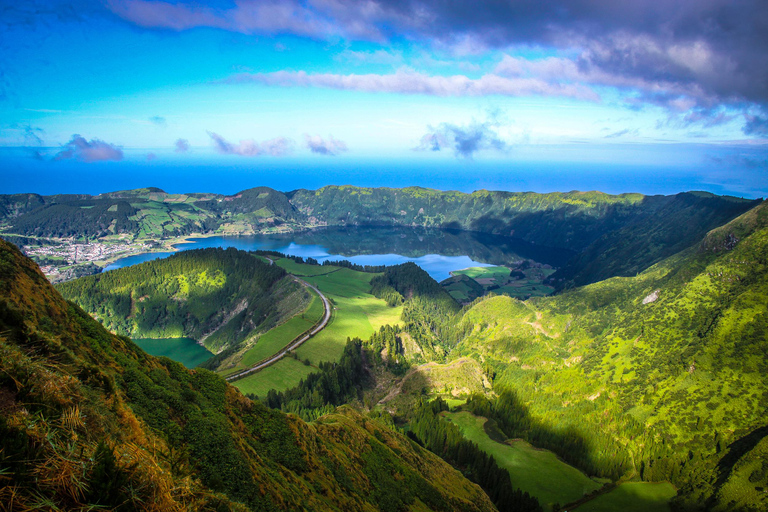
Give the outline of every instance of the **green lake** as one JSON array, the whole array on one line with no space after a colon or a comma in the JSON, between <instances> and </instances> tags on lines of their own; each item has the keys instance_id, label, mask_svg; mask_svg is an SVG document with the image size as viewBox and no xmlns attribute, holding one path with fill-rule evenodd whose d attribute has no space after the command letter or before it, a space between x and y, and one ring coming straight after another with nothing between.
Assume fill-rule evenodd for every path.
<instances>
[{"instance_id":1,"label":"green lake","mask_svg":"<svg viewBox=\"0 0 768 512\"><path fill-rule=\"evenodd\" d=\"M149 354L156 356L164 356L176 361L180 362L189 368L194 368L212 356L213 354L204 347L191 338L168 338L154 339L149 338L145 339L132 339L136 344Z\"/></svg>"}]
</instances>

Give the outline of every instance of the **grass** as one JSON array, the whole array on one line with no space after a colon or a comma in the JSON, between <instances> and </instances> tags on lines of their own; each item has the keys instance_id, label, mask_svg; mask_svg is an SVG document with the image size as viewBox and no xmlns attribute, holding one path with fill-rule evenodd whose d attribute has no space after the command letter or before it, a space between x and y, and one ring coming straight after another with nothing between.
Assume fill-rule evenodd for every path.
<instances>
[{"instance_id":1,"label":"grass","mask_svg":"<svg viewBox=\"0 0 768 512\"><path fill-rule=\"evenodd\" d=\"M376 274L360 272L341 267L298 264L289 259L277 258L274 263L314 285L330 299L334 307L331 321L323 331L311 338L295 351L300 360L310 359L311 365L307 366L300 361L287 357L277 363L233 384L244 392L265 396L269 389L284 390L295 386L323 361L339 361L348 337L366 339L383 325L394 325L400 322L402 307L390 307L369 293L370 281ZM254 349L248 352L239 366L245 367L271 354L259 357L263 353L275 353L285 345L272 340L284 340L274 331L284 326L285 331L300 332L301 322L295 318L263 335ZM309 309L318 308L318 315L322 313L322 303L314 298ZM259 352L254 352L260 343L265 345ZM313 318L309 312L304 315Z\"/></svg>"},{"instance_id":2,"label":"grass","mask_svg":"<svg viewBox=\"0 0 768 512\"><path fill-rule=\"evenodd\" d=\"M484 279L506 280L510 274L510 269L502 266L494 266L492 267L473 267L451 272L455 275L462 274L474 279Z\"/></svg>"},{"instance_id":3,"label":"grass","mask_svg":"<svg viewBox=\"0 0 768 512\"><path fill-rule=\"evenodd\" d=\"M190 368L194 368L212 356L213 354L204 347L191 338L172 338L154 339L150 338L133 340L138 346L148 353L155 356L164 356L181 363Z\"/></svg>"},{"instance_id":4,"label":"grass","mask_svg":"<svg viewBox=\"0 0 768 512\"><path fill-rule=\"evenodd\" d=\"M340 357L347 339L356 337L366 339L383 325L394 325L400 322L402 307L388 307L384 301L369 294L370 280L375 274L359 272L344 268L331 273L321 274L304 278L317 287L333 302L333 316L328 326L320 333L303 344L296 352L301 359L307 358L314 364L318 364L322 361L337 361Z\"/></svg>"},{"instance_id":5,"label":"grass","mask_svg":"<svg viewBox=\"0 0 768 512\"><path fill-rule=\"evenodd\" d=\"M300 360L310 359L311 365L304 365L301 361L288 357L250 376L232 383L244 393L253 393L263 398L271 388L281 391L298 385L299 381L317 369L319 363L325 361L339 361L348 337L358 337L366 339L383 325L394 325L400 322L402 307L389 308L384 301L369 294L370 280L375 274L360 272L340 267L299 264L290 259L277 258L274 263L319 288L332 302L334 309L330 323L323 331L311 338L295 351ZM303 331L315 322L310 320L322 315L322 302L315 296L302 318L298 316L263 335L254 347L246 353L237 368L246 367L278 351L297 334Z\"/></svg>"},{"instance_id":6,"label":"grass","mask_svg":"<svg viewBox=\"0 0 768 512\"><path fill-rule=\"evenodd\" d=\"M525 441L517 440L500 443L491 439L483 428L486 418L474 416L467 411L452 413L445 413L446 417L459 427L467 439L478 444L480 449L493 456L500 467L509 470L513 485L527 492L538 499L546 509L557 503L563 504L580 499L583 495L600 488L601 484L591 479L577 469L561 461L551 452L535 448Z\"/></svg>"},{"instance_id":7,"label":"grass","mask_svg":"<svg viewBox=\"0 0 768 512\"><path fill-rule=\"evenodd\" d=\"M461 303L470 301L473 297L471 288L467 284L460 282L456 282L446 286L444 284L444 287L453 298Z\"/></svg>"},{"instance_id":8,"label":"grass","mask_svg":"<svg viewBox=\"0 0 768 512\"><path fill-rule=\"evenodd\" d=\"M327 274L338 271L341 267L329 266L310 265L297 263L291 259L287 258L273 258L276 264L283 268L288 272L294 275L302 277L305 276L311 276Z\"/></svg>"},{"instance_id":9,"label":"grass","mask_svg":"<svg viewBox=\"0 0 768 512\"><path fill-rule=\"evenodd\" d=\"M277 353L295 338L306 331L322 318L323 312L322 302L314 291L310 290L312 300L304 312L293 317L259 337L255 345L243 354L242 358L236 366L223 372L222 375L228 375L235 372L253 365L258 362Z\"/></svg>"},{"instance_id":10,"label":"grass","mask_svg":"<svg viewBox=\"0 0 768 512\"><path fill-rule=\"evenodd\" d=\"M260 397L265 397L270 389L281 391L294 387L311 373L318 370L316 367L304 365L303 363L291 357L286 356L276 363L245 378L231 382L244 394L254 394Z\"/></svg>"},{"instance_id":11,"label":"grass","mask_svg":"<svg viewBox=\"0 0 768 512\"><path fill-rule=\"evenodd\" d=\"M628 482L620 485L608 493L600 496L578 507L578 512L612 512L618 510L622 512L666 512L670 510L668 503L670 499L676 495L676 491L670 483Z\"/></svg>"},{"instance_id":12,"label":"grass","mask_svg":"<svg viewBox=\"0 0 768 512\"><path fill-rule=\"evenodd\" d=\"M502 266L495 266L491 267L472 267L452 272L453 275L465 275L482 285L486 292L492 291L497 294L504 294L521 299L525 299L535 296L546 296L555 291L553 287L542 284L543 280L554 272L552 268L530 267L510 270L510 268ZM452 283L447 289L457 300L464 301L474 298L468 294L469 287L460 283ZM509 272L518 273L512 277ZM523 273L525 277L520 277L519 273Z\"/></svg>"}]
</instances>

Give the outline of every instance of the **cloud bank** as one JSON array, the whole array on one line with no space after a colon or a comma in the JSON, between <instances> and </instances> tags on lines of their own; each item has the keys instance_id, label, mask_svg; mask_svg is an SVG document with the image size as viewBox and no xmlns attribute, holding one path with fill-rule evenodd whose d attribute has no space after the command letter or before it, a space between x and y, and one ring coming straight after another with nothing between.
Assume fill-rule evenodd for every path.
<instances>
[{"instance_id":1,"label":"cloud bank","mask_svg":"<svg viewBox=\"0 0 768 512\"><path fill-rule=\"evenodd\" d=\"M138 26L180 31L198 27L210 27L250 34L289 34L320 39L344 38L354 40L383 42L402 37L457 53L480 53L492 48L501 49L522 46L543 46L576 53L578 69L585 64L589 73L600 73L694 92L696 97L707 95L724 102L736 99L760 103L768 102L768 29L768 11L763 0L716 0L660 3L652 0L576 0L485 2L480 7L474 1L406 0L285 0L279 1L236 0L233 7L217 9L190 2L171 3L157 0L109 0L106 5L113 13Z\"/></svg>"},{"instance_id":2,"label":"cloud bank","mask_svg":"<svg viewBox=\"0 0 768 512\"><path fill-rule=\"evenodd\" d=\"M317 135L312 135L305 134L305 139L306 145L312 153L329 156L335 156L343 152L348 151L347 145L343 141L336 139L329 135L327 140Z\"/></svg>"},{"instance_id":3,"label":"cloud bank","mask_svg":"<svg viewBox=\"0 0 768 512\"><path fill-rule=\"evenodd\" d=\"M54 160L68 160L73 159L88 163L103 161L119 161L123 159L123 154L122 149L112 144L107 143L98 139L93 139L89 141L79 135L75 134L69 142L65 144L63 149L55 155Z\"/></svg>"},{"instance_id":4,"label":"cloud bank","mask_svg":"<svg viewBox=\"0 0 768 512\"><path fill-rule=\"evenodd\" d=\"M230 143L217 133L208 131L208 134L211 138L217 151L223 154L231 154L250 157L266 155L273 156L284 156L292 153L295 145L293 140L283 137L279 137L259 143L253 139L248 139L240 140L238 144Z\"/></svg>"},{"instance_id":5,"label":"cloud bank","mask_svg":"<svg viewBox=\"0 0 768 512\"><path fill-rule=\"evenodd\" d=\"M592 90L579 84L557 83L549 83L537 78L521 77L509 78L494 74L486 74L476 80L463 75L443 76L435 76L408 70L400 70L395 73L386 75L370 74L309 74L303 71L280 71L271 73L239 74L226 81L234 83L243 83L252 82L275 86L318 87L341 90L384 93L417 94L440 96L486 96L490 95L515 96L528 96L532 95L569 97L590 101L600 101L599 96Z\"/></svg>"}]
</instances>

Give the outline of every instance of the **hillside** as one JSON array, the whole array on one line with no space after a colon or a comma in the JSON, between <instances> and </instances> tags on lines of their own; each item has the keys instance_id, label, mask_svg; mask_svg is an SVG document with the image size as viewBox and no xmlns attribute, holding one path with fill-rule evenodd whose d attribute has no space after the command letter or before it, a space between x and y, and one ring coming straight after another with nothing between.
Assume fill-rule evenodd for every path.
<instances>
[{"instance_id":1,"label":"hillside","mask_svg":"<svg viewBox=\"0 0 768 512\"><path fill-rule=\"evenodd\" d=\"M11 245L0 240L0 451L0 501L12 510L109 508L115 510L445 510L485 511L494 509L486 495L443 461L387 427L346 407L311 424L250 401L214 374L205 370L188 371L178 363L146 355L127 338L114 336L54 290L36 266Z\"/></svg>"},{"instance_id":2,"label":"hillside","mask_svg":"<svg viewBox=\"0 0 768 512\"><path fill-rule=\"evenodd\" d=\"M709 232L699 243L632 278L614 278L551 297L519 301L504 296L482 299L465 313L459 330L467 333L450 357L468 356L482 361L495 376L493 384L495 392L507 391L506 399L477 410L498 420L509 437L524 437L538 446L550 448L583 469L615 478L625 474L647 480L671 480L681 491L675 504L683 509L762 510L768 503L760 490L768 487L768 478L757 461L764 449L768 408L768 316L765 305L768 294L768 209L762 204L725 225ZM738 495L739 507L729 502Z\"/></svg>"},{"instance_id":3,"label":"hillside","mask_svg":"<svg viewBox=\"0 0 768 512\"><path fill-rule=\"evenodd\" d=\"M155 260L60 284L58 289L66 299L73 301L98 319L111 331L135 338L156 338L189 337L202 342L210 351L217 352L265 332L303 310L310 301L309 293L286 275L284 270L250 254L232 249L211 248L181 252L164 259Z\"/></svg>"}]
</instances>

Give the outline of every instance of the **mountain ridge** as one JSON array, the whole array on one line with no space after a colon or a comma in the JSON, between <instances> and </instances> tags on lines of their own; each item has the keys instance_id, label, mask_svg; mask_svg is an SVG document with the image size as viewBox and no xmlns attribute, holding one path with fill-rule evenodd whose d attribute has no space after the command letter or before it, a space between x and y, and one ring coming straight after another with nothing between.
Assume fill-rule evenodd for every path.
<instances>
[{"instance_id":1,"label":"mountain ridge","mask_svg":"<svg viewBox=\"0 0 768 512\"><path fill-rule=\"evenodd\" d=\"M6 233L32 237L78 237L93 238L123 235L150 240L195 234L251 235L256 233L296 231L319 226L392 226L425 227L512 236L529 243L575 251L577 255L550 279L552 284L558 290L620 275L632 275L692 244L708 231L743 213L761 202L701 192L686 192L669 196L646 196L634 193L611 195L600 192L533 193L529 192L476 191L471 194L414 187L396 189L343 186L328 186L314 191L301 189L284 193L265 187L247 189L232 195L208 194L167 194L158 189L141 189L90 196L84 195L46 196L23 194L0 196L0 228ZM605 265L605 252L620 252L611 256L612 265Z\"/></svg>"}]
</instances>

